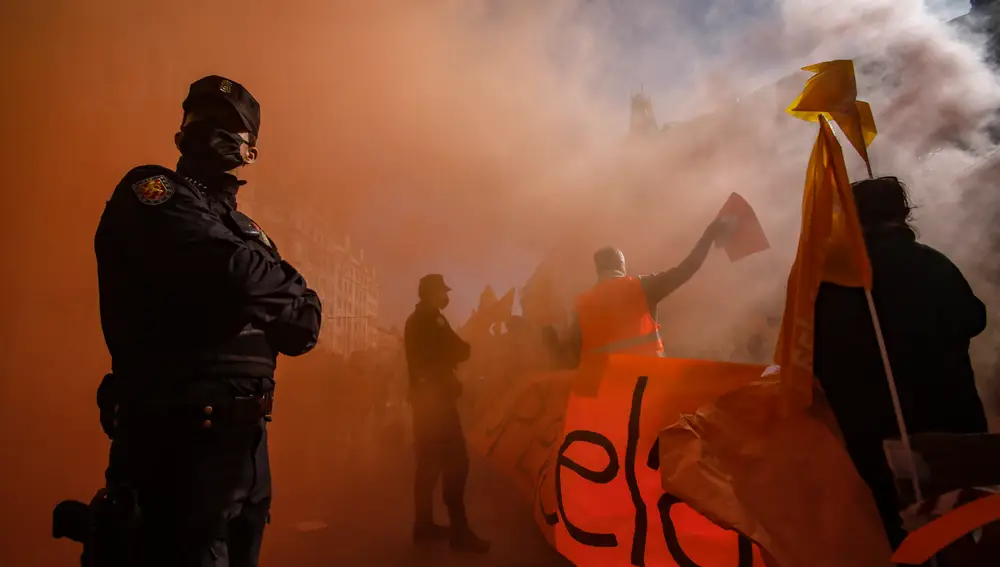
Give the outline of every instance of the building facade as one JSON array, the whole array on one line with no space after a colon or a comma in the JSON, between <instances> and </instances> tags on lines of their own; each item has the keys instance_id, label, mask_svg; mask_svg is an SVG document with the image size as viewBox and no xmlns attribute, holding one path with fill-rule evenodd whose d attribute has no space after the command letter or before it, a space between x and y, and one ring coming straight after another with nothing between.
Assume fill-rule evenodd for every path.
<instances>
[{"instance_id":1,"label":"building facade","mask_svg":"<svg viewBox=\"0 0 1000 567\"><path fill-rule=\"evenodd\" d=\"M375 323L379 313L379 291L374 268L365 261L363 249L352 247L350 236L340 235L327 229L328 223L301 215L283 216L268 209L259 215L262 226L279 236L276 242L282 255L304 275L310 287L316 291L323 303L324 319L317 348L346 355L357 352L376 348L382 339ZM247 202L241 209L255 217L253 203Z\"/></svg>"},{"instance_id":2,"label":"building facade","mask_svg":"<svg viewBox=\"0 0 1000 567\"><path fill-rule=\"evenodd\" d=\"M402 348L403 342L402 333L398 328L394 327L388 329L383 327L376 327L375 332L375 347L380 351L396 351Z\"/></svg>"},{"instance_id":3,"label":"building facade","mask_svg":"<svg viewBox=\"0 0 1000 567\"><path fill-rule=\"evenodd\" d=\"M357 351L376 349L379 343L380 334L376 325L378 314L378 288L374 269L365 262L363 249L353 250L349 237L345 237L339 242L327 247L327 252L330 256L323 271L324 285L328 289L324 308L326 319L324 323L328 335L324 338L327 348L345 355Z\"/></svg>"}]
</instances>

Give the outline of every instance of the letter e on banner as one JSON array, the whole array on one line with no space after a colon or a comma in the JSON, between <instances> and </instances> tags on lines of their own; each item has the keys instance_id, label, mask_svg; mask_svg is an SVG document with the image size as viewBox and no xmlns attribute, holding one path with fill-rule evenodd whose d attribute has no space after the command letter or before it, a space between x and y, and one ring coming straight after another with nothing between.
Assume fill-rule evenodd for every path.
<instances>
[{"instance_id":1,"label":"letter e on banner","mask_svg":"<svg viewBox=\"0 0 1000 567\"><path fill-rule=\"evenodd\" d=\"M596 397L571 396L567 409L565 429L567 433L560 446L554 468L558 521L553 528L556 548L579 567L751 567L764 565L758 553L746 537L717 526L662 489L657 460L649 458L660 430L676 422L681 413L695 410L701 402L689 395L679 395L671 381L613 374L604 377Z\"/></svg>"}]
</instances>

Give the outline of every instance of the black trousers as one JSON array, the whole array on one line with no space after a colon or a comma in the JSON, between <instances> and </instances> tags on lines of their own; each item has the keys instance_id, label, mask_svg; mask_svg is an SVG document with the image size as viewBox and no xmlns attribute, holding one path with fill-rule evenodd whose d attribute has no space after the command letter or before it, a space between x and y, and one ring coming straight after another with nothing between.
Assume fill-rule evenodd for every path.
<instances>
[{"instance_id":1,"label":"black trousers","mask_svg":"<svg viewBox=\"0 0 1000 567\"><path fill-rule=\"evenodd\" d=\"M257 567L264 529L269 520L271 487L266 428L263 420L259 423L236 427L220 425L200 430L183 430L145 427L125 432L112 446L112 468L121 473L136 489L141 517L137 545L140 564L144 567Z\"/></svg>"},{"instance_id":2,"label":"black trousers","mask_svg":"<svg viewBox=\"0 0 1000 567\"><path fill-rule=\"evenodd\" d=\"M433 492L439 480L442 482L442 493L452 527L461 529L468 526L464 498L469 469L469 460L465 438L455 400L442 395L426 394L412 396L413 426L416 456L415 497L416 523L429 523L433 521Z\"/></svg>"}]
</instances>

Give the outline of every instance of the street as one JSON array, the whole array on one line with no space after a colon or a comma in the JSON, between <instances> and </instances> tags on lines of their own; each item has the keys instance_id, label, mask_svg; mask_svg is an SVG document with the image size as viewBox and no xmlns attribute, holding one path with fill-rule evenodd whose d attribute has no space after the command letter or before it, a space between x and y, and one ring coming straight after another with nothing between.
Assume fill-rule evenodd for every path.
<instances>
[{"instance_id":1,"label":"street","mask_svg":"<svg viewBox=\"0 0 1000 567\"><path fill-rule=\"evenodd\" d=\"M275 490L271 524L266 532L261 564L313 567L337 566L404 567L465 565L507 567L567 567L571 565L550 547L531 519L528 503L502 478L489 469L484 459L473 454L467 501L471 523L477 532L493 544L490 553L484 556L459 555L451 552L446 542L415 547L410 540L412 516L412 459L408 442L393 444L391 449L377 443L363 442L360 449L318 459L315 452L283 461L281 446L274 448ZM436 519L443 524L447 519L440 501ZM323 480L333 470L338 480Z\"/></svg>"}]
</instances>

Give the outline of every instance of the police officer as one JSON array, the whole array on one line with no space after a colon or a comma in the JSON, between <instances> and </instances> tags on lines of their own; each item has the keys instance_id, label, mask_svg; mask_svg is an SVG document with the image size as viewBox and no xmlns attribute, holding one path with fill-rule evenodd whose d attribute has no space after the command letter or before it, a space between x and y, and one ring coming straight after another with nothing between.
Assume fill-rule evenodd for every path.
<instances>
[{"instance_id":1,"label":"police officer","mask_svg":"<svg viewBox=\"0 0 1000 567\"><path fill-rule=\"evenodd\" d=\"M471 352L470 346L457 335L441 312L449 303L449 288L440 274L430 274L420 280L418 288L419 302L404 326L404 342L409 378L416 456L415 501L416 517L412 536L416 543L448 538L454 550L482 554L489 550L489 544L471 531L466 514L464 493L469 470L469 457L457 407L461 387L456 374L456 365L469 359ZM442 494L450 519L449 528L433 523L432 493L440 477L442 481Z\"/></svg>"},{"instance_id":2,"label":"police officer","mask_svg":"<svg viewBox=\"0 0 1000 567\"><path fill-rule=\"evenodd\" d=\"M154 165L136 167L125 175L107 203L95 237L102 324L114 371L101 386L102 423L113 440L108 486L129 485L136 493L141 519L136 543L140 566L243 567L257 565L264 527L269 520L270 478L265 423L270 419L277 354L296 356L308 352L317 342L321 319L321 302L294 267L280 258L276 245L254 221L237 210L237 191L245 184L236 175L258 158L259 104L243 86L224 77L208 76L193 83L183 106L183 120L174 140L181 154L176 170Z\"/></svg>"}]
</instances>

